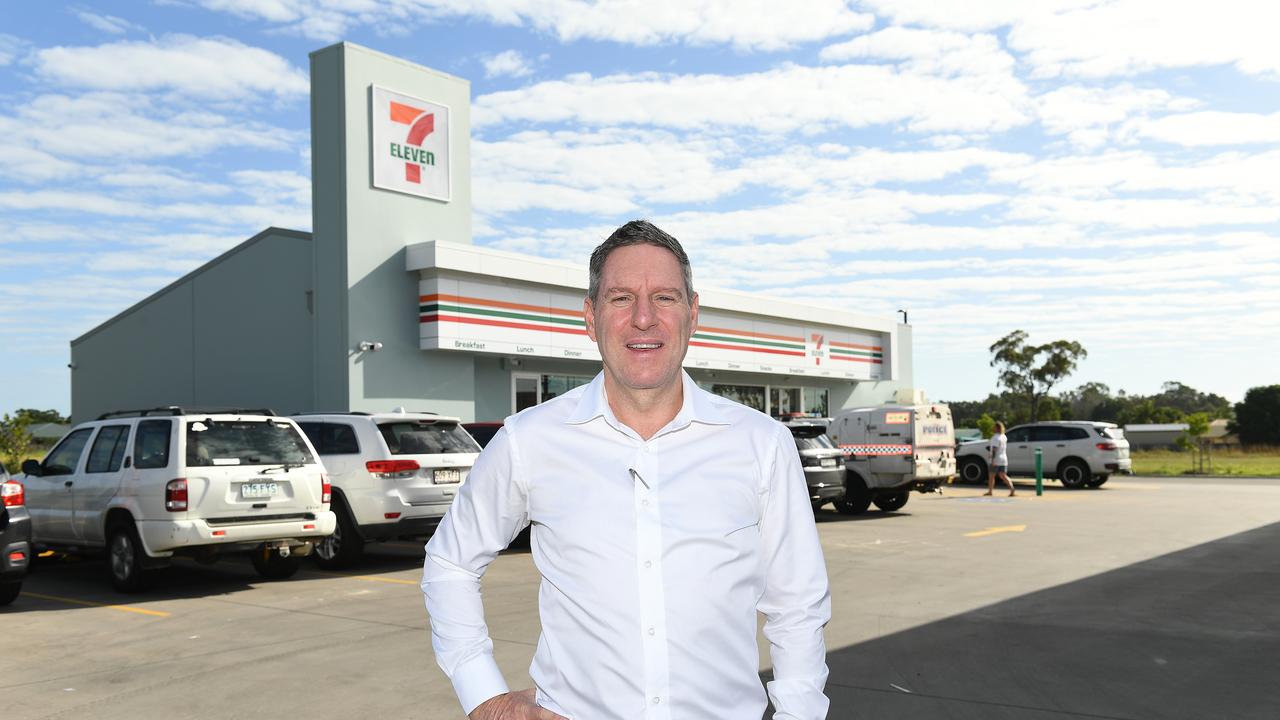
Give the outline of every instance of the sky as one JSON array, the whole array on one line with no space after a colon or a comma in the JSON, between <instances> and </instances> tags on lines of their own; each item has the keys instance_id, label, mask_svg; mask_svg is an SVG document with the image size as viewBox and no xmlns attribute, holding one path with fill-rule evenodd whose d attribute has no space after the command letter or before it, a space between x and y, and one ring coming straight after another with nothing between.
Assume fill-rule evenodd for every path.
<instances>
[{"instance_id":1,"label":"sky","mask_svg":"<svg viewBox=\"0 0 1280 720\"><path fill-rule=\"evenodd\" d=\"M1090 381L1145 395L1171 379L1239 401L1249 387L1280 382L1280 41L1280 5L1242 0L965 0L643 0L395 0L136 0L132 2L4 3L0 18L0 413L26 406L70 411L69 341L268 226L311 229L308 53L344 39L470 80L475 244L580 263L615 226L638 216L651 219L683 242L693 261L695 284L764 293L819 305L889 316L904 308L913 327L915 385L936 400L977 400L996 388L988 346L1018 328L1034 343L1077 339L1089 352L1062 390Z\"/></svg>"}]
</instances>

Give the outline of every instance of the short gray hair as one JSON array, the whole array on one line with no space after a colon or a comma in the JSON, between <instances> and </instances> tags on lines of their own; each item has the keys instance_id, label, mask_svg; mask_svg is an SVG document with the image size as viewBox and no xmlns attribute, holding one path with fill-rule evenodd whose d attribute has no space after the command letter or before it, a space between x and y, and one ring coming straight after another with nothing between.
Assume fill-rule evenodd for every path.
<instances>
[{"instance_id":1,"label":"short gray hair","mask_svg":"<svg viewBox=\"0 0 1280 720\"><path fill-rule=\"evenodd\" d=\"M682 270L686 296L685 301L690 304L694 295L690 261L679 241L647 220L632 220L618 228L593 251L589 263L589 297L593 302L597 299L603 268L608 257L614 250L622 247L645 244L663 248L671 252L675 257Z\"/></svg>"}]
</instances>

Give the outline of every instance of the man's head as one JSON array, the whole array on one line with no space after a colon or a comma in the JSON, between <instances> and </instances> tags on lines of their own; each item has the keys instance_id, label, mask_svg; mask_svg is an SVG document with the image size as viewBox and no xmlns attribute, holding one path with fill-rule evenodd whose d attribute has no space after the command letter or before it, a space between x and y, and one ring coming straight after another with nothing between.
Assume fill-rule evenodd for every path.
<instances>
[{"instance_id":1,"label":"man's head","mask_svg":"<svg viewBox=\"0 0 1280 720\"><path fill-rule=\"evenodd\" d=\"M679 385L681 365L697 322L698 302L692 287L692 275L687 255L677 240L647 221L632 221L619 228L593 252L590 263L590 291L583 307L587 331L600 350L609 387L631 391L670 390Z\"/></svg>"}]
</instances>

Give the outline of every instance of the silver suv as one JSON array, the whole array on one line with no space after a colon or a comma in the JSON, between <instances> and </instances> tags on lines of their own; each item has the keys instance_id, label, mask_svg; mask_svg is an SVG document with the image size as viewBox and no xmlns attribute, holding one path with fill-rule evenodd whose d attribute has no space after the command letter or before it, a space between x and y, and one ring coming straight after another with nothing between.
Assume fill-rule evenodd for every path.
<instances>
[{"instance_id":1,"label":"silver suv","mask_svg":"<svg viewBox=\"0 0 1280 720\"><path fill-rule=\"evenodd\" d=\"M81 552L106 552L112 585L125 593L142 589L147 570L165 564L174 554L186 554L208 563L224 552L247 551L260 575L272 579L290 577L320 538L333 532L336 518L329 510L330 483L313 449L291 419L276 416L268 410L199 410L167 407L105 414L94 421L77 424L41 461L28 460L23 464L25 503L30 515L35 550L52 549Z\"/></svg>"},{"instance_id":2,"label":"silver suv","mask_svg":"<svg viewBox=\"0 0 1280 720\"><path fill-rule=\"evenodd\" d=\"M1098 487L1104 484L1114 472L1131 473L1128 443L1122 429L1113 423L1087 421L1056 421L1018 425L1006 431L1010 475L1035 476L1035 449L1041 449L1044 476L1058 479L1067 488ZM960 443L956 451L959 478L963 481L986 484L988 475L989 440L977 440Z\"/></svg>"},{"instance_id":3,"label":"silver suv","mask_svg":"<svg viewBox=\"0 0 1280 720\"><path fill-rule=\"evenodd\" d=\"M359 558L366 542L429 534L440 522L479 454L480 446L460 425L460 419L427 412L409 412L399 409L388 413L345 412L300 414L293 417L317 448L333 482L333 509L337 517L336 531L317 546L316 561L324 568L344 567Z\"/></svg>"}]
</instances>

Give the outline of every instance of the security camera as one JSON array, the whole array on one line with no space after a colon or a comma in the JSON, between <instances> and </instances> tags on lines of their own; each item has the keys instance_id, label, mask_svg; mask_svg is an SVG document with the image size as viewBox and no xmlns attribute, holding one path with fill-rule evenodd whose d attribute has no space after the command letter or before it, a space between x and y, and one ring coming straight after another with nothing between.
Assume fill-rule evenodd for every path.
<instances>
[{"instance_id":1,"label":"security camera","mask_svg":"<svg viewBox=\"0 0 1280 720\"><path fill-rule=\"evenodd\" d=\"M383 343L379 341L361 341L358 348L362 351L377 351L383 348Z\"/></svg>"}]
</instances>

